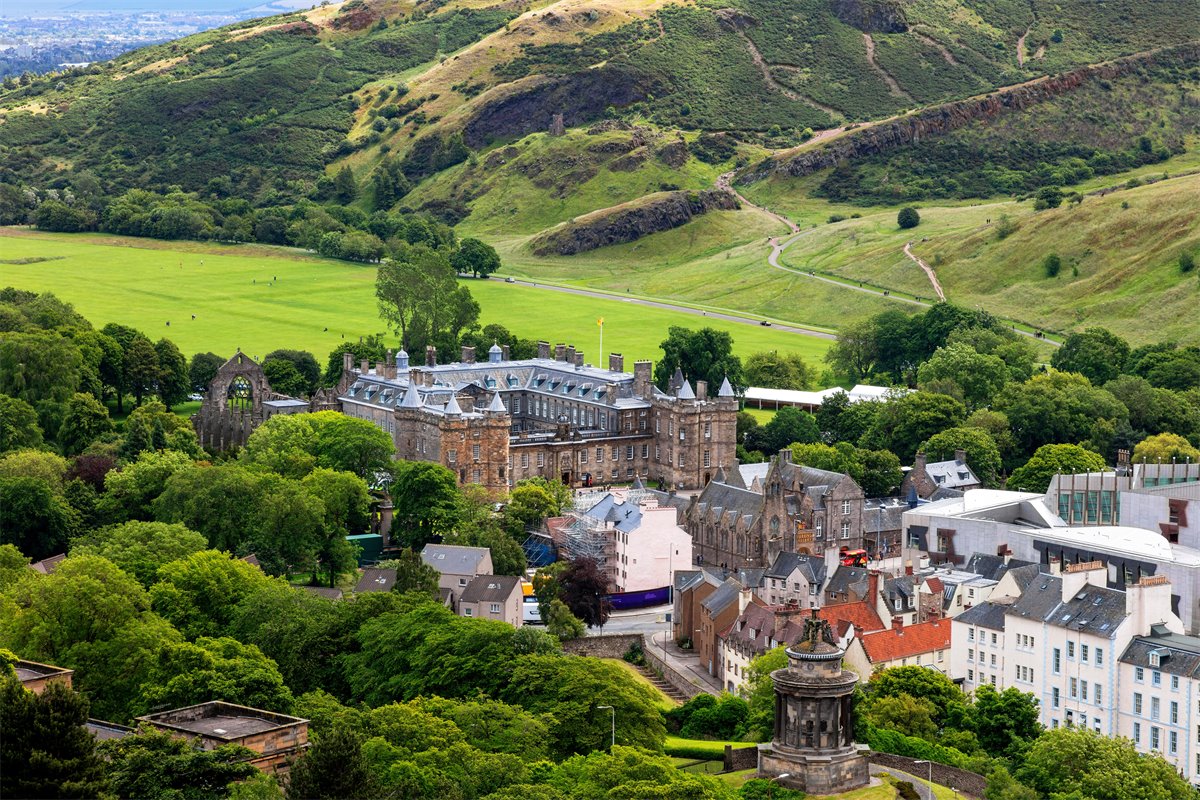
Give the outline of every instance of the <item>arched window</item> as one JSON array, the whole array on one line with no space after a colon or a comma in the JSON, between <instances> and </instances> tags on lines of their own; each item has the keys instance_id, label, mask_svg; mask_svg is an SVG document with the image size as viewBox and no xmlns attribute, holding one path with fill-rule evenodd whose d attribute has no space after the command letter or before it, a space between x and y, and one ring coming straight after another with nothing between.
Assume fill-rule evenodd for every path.
<instances>
[{"instance_id":1,"label":"arched window","mask_svg":"<svg viewBox=\"0 0 1200 800\"><path fill-rule=\"evenodd\" d=\"M774 540L778 538L780 533L780 520L778 516L773 516L770 522L770 539Z\"/></svg>"},{"instance_id":2,"label":"arched window","mask_svg":"<svg viewBox=\"0 0 1200 800\"><path fill-rule=\"evenodd\" d=\"M231 382L227 395L229 409L240 410L247 410L253 406L253 390L249 380L244 376L238 376Z\"/></svg>"}]
</instances>

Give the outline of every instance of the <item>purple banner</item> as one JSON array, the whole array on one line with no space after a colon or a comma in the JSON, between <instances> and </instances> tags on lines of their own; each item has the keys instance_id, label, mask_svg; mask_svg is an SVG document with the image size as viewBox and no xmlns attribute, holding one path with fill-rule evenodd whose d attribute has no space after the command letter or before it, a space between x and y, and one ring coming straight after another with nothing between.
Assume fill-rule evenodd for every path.
<instances>
[{"instance_id":1,"label":"purple banner","mask_svg":"<svg viewBox=\"0 0 1200 800\"><path fill-rule=\"evenodd\" d=\"M670 586L634 592L616 593L607 596L612 610L619 611L663 605L669 602L670 598Z\"/></svg>"}]
</instances>

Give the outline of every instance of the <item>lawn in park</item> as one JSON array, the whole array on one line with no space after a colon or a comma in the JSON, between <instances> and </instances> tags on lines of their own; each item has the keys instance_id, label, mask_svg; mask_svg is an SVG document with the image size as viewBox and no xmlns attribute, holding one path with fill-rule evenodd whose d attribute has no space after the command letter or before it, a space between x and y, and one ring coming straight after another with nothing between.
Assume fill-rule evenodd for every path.
<instances>
[{"instance_id":1,"label":"lawn in park","mask_svg":"<svg viewBox=\"0 0 1200 800\"><path fill-rule=\"evenodd\" d=\"M136 327L152 338L170 337L187 356L204 350L230 356L238 349L258 358L277 348L307 349L322 360L341 343L372 333L384 333L373 292L375 268L320 258L289 248L162 241L95 234L46 234L22 229L0 228L0 286L51 292L71 303L98 328L111 321ZM622 299L594 299L491 280L468 282L482 308L481 323L501 322L519 336L572 344L585 352L588 362L600 364L597 318L604 317L604 350L625 354L627 369L635 359L657 359L669 326L714 327L731 332L738 355L769 349L799 353L812 362L819 362L831 342L765 327L710 319L676 311L637 306Z\"/></svg>"}]
</instances>

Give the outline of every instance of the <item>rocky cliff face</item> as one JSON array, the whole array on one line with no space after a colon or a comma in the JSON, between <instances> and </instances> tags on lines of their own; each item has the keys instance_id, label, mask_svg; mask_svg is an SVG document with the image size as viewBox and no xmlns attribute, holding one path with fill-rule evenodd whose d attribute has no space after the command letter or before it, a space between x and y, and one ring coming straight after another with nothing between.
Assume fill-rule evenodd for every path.
<instances>
[{"instance_id":1,"label":"rocky cliff face","mask_svg":"<svg viewBox=\"0 0 1200 800\"><path fill-rule=\"evenodd\" d=\"M944 135L978 120L993 119L1003 114L1024 109L1073 90L1091 79L1113 79L1156 64L1178 64L1193 66L1200 61L1200 44L1193 43L1086 67L1022 84L984 96L931 107L892 121L866 126L816 148L788 156L768 159L737 175L737 183L750 183L777 174L789 176L802 176L858 158L891 151L933 137Z\"/></svg>"},{"instance_id":2,"label":"rocky cliff face","mask_svg":"<svg viewBox=\"0 0 1200 800\"><path fill-rule=\"evenodd\" d=\"M892 0L831 0L831 8L836 17L844 23L866 33L901 33L907 31L907 22L902 8L899 3Z\"/></svg>"},{"instance_id":3,"label":"rocky cliff face","mask_svg":"<svg viewBox=\"0 0 1200 800\"><path fill-rule=\"evenodd\" d=\"M652 195L636 204L606 209L558 226L535 237L532 243L534 255L571 255L596 249L604 246L632 241L649 234L681 226L695 217L713 210L736 210L740 205L730 192L717 190L698 192L673 191Z\"/></svg>"}]
</instances>

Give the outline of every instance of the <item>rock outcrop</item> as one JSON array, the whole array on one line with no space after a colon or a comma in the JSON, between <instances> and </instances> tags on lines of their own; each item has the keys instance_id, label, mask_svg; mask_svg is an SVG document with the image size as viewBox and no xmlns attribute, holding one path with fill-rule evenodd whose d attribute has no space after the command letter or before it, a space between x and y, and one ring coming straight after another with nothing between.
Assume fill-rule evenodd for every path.
<instances>
[{"instance_id":1,"label":"rock outcrop","mask_svg":"<svg viewBox=\"0 0 1200 800\"><path fill-rule=\"evenodd\" d=\"M896 0L831 0L831 8L835 16L841 21L865 33L903 33L908 28L903 9Z\"/></svg>"},{"instance_id":2,"label":"rock outcrop","mask_svg":"<svg viewBox=\"0 0 1200 800\"><path fill-rule=\"evenodd\" d=\"M744 184L767 178L773 174L803 176L848 161L894 150L957 130L975 121L993 119L1004 114L1022 110L1073 90L1090 80L1109 80L1158 64L1194 65L1200 61L1200 43L1190 43L1080 68L1058 75L1041 78L982 96L930 107L894 120L868 125L812 149L763 161L737 175L737 182Z\"/></svg>"},{"instance_id":3,"label":"rock outcrop","mask_svg":"<svg viewBox=\"0 0 1200 800\"><path fill-rule=\"evenodd\" d=\"M681 226L697 216L712 210L736 210L740 206L732 193L720 190L709 190L698 192L677 191L658 193L628 204L600 210L558 226L538 235L531 244L535 255L572 255L610 245L633 241L643 236Z\"/></svg>"}]
</instances>

